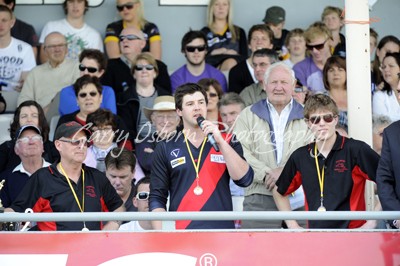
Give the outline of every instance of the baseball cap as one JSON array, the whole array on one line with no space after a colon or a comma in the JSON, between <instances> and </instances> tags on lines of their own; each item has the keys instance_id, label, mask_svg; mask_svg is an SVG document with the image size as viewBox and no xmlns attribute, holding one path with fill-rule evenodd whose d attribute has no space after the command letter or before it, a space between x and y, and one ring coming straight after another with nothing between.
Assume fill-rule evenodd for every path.
<instances>
[{"instance_id":1,"label":"baseball cap","mask_svg":"<svg viewBox=\"0 0 400 266\"><path fill-rule=\"evenodd\" d=\"M276 25L284 21L285 21L285 11L282 7L276 6L272 6L266 10L266 13L264 19L263 18L264 23L270 23L274 25Z\"/></svg>"},{"instance_id":2,"label":"baseball cap","mask_svg":"<svg viewBox=\"0 0 400 266\"><path fill-rule=\"evenodd\" d=\"M41 135L41 131L37 126L33 125L25 125L21 127L17 130L15 135L15 139L19 139L21 135L23 132L24 131L28 129L31 129L35 131L40 135Z\"/></svg>"},{"instance_id":3,"label":"baseball cap","mask_svg":"<svg viewBox=\"0 0 400 266\"><path fill-rule=\"evenodd\" d=\"M174 97L170 96L158 96L154 101L153 108L149 108L145 107L144 106L143 111L146 117L150 122L151 120L151 114L155 111L174 111L176 110L175 106L175 102Z\"/></svg>"},{"instance_id":4,"label":"baseball cap","mask_svg":"<svg viewBox=\"0 0 400 266\"><path fill-rule=\"evenodd\" d=\"M81 131L83 131L86 135L88 139L90 138L91 134L91 132L85 127L78 123L74 121L70 121L72 122L67 122L60 125L57 129L55 133L54 140L57 140L63 137L70 138L74 137L74 135Z\"/></svg>"}]
</instances>

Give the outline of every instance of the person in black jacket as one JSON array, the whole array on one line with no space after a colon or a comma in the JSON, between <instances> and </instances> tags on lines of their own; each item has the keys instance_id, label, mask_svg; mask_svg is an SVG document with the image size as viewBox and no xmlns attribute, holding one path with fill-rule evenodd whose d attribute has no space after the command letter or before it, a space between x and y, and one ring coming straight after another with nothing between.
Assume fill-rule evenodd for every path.
<instances>
[{"instance_id":1,"label":"person in black jacket","mask_svg":"<svg viewBox=\"0 0 400 266\"><path fill-rule=\"evenodd\" d=\"M132 64L141 52L146 43L143 34L143 32L135 28L130 27L123 29L119 36L120 42L120 49L122 54L120 58L109 59L105 73L101 79L102 84L113 88L116 96L117 103L125 102L125 98L121 95L129 88L134 87L136 82L134 77L132 75ZM162 87L171 93L171 83L167 67L164 63L159 60L156 60L158 71L158 75L154 82L158 86Z\"/></svg>"},{"instance_id":2,"label":"person in black jacket","mask_svg":"<svg viewBox=\"0 0 400 266\"><path fill-rule=\"evenodd\" d=\"M151 124L142 111L144 107L152 108L156 97L164 95L171 95L170 91L155 84L155 79L159 73L156 61L152 55L148 53L143 53L138 55L132 66L132 74L136 81L130 88L123 92L122 97L123 101L117 105L117 111L119 115L125 122L129 131L131 139L135 139L137 135L145 137L149 134L154 133L155 129Z\"/></svg>"},{"instance_id":3,"label":"person in black jacket","mask_svg":"<svg viewBox=\"0 0 400 266\"><path fill-rule=\"evenodd\" d=\"M49 132L50 130L42 108L37 102L29 100L21 103L15 111L14 118L10 126L10 134L11 140L3 142L0 146L0 172L10 168L15 168L21 161L19 156L15 154L14 148L15 144L15 137L17 129L24 125L34 125L38 127L41 131L41 135L43 139L44 152L43 157L46 161L52 163L58 160L60 156L53 143L54 142L49 141Z\"/></svg>"}]
</instances>

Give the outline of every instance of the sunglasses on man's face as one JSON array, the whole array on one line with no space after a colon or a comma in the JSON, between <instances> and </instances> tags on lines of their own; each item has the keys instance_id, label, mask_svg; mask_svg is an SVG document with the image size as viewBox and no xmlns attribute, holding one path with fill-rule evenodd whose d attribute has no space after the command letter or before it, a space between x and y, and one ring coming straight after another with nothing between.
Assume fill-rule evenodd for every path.
<instances>
[{"instance_id":1,"label":"sunglasses on man's face","mask_svg":"<svg viewBox=\"0 0 400 266\"><path fill-rule=\"evenodd\" d=\"M141 40L143 39L138 36L133 34L128 34L126 35L121 35L120 34L119 39L121 42L126 39L130 41L135 40Z\"/></svg>"},{"instance_id":2,"label":"sunglasses on man's face","mask_svg":"<svg viewBox=\"0 0 400 266\"><path fill-rule=\"evenodd\" d=\"M138 192L136 196L136 199L141 200L148 200L150 192Z\"/></svg>"},{"instance_id":3,"label":"sunglasses on man's face","mask_svg":"<svg viewBox=\"0 0 400 266\"><path fill-rule=\"evenodd\" d=\"M130 10L134 8L134 4L136 3L125 3L127 4L117 5L116 7L119 12L122 12L124 9L125 8L128 10Z\"/></svg>"},{"instance_id":4,"label":"sunglasses on man's face","mask_svg":"<svg viewBox=\"0 0 400 266\"><path fill-rule=\"evenodd\" d=\"M88 146L88 142L87 139L59 139L59 141L71 144L73 146Z\"/></svg>"},{"instance_id":5,"label":"sunglasses on man's face","mask_svg":"<svg viewBox=\"0 0 400 266\"><path fill-rule=\"evenodd\" d=\"M98 69L94 67L87 67L82 64L79 65L79 70L83 72L86 70L90 73L94 73L98 71Z\"/></svg>"},{"instance_id":6,"label":"sunglasses on man's face","mask_svg":"<svg viewBox=\"0 0 400 266\"><path fill-rule=\"evenodd\" d=\"M98 93L93 91L88 93L84 92L80 93L77 95L81 98L86 98L89 94L92 98L93 97L97 96Z\"/></svg>"},{"instance_id":7,"label":"sunglasses on man's face","mask_svg":"<svg viewBox=\"0 0 400 266\"><path fill-rule=\"evenodd\" d=\"M323 43L319 44L313 45L306 44L307 51L308 50L313 51L314 48L319 51L320 50L322 50L324 48L325 44L328 40L329 39L325 40Z\"/></svg>"},{"instance_id":8,"label":"sunglasses on man's face","mask_svg":"<svg viewBox=\"0 0 400 266\"><path fill-rule=\"evenodd\" d=\"M149 64L145 65L136 65L135 68L136 71L143 71L141 70L145 69L149 71L154 70L154 66Z\"/></svg>"},{"instance_id":9,"label":"sunglasses on man's face","mask_svg":"<svg viewBox=\"0 0 400 266\"><path fill-rule=\"evenodd\" d=\"M327 115L313 116L308 119L308 121L309 121L313 124L319 124L321 121L322 118L326 123L331 123L334 119L336 116L332 114L325 114Z\"/></svg>"},{"instance_id":10,"label":"sunglasses on man's face","mask_svg":"<svg viewBox=\"0 0 400 266\"><path fill-rule=\"evenodd\" d=\"M205 51L206 47L207 46L203 45L201 46L186 46L186 50L187 52L191 52L191 53L196 51L197 50L198 52L202 52Z\"/></svg>"}]
</instances>

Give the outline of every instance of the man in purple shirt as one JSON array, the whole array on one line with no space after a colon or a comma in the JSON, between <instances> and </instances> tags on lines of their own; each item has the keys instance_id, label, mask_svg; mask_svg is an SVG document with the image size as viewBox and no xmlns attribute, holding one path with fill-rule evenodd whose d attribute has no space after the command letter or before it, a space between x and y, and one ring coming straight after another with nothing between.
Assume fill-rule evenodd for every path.
<instances>
[{"instance_id":1,"label":"man in purple shirt","mask_svg":"<svg viewBox=\"0 0 400 266\"><path fill-rule=\"evenodd\" d=\"M174 93L177 87L183 84L188 83L197 83L200 79L207 78L213 78L217 80L220 84L224 92L228 91L227 90L227 84L226 79L223 73L217 69L210 65L205 62L205 57L207 53L207 44L206 37L203 32L190 30L183 37L181 43L181 52L186 56L187 63L177 70L171 75L172 92Z\"/></svg>"}]
</instances>

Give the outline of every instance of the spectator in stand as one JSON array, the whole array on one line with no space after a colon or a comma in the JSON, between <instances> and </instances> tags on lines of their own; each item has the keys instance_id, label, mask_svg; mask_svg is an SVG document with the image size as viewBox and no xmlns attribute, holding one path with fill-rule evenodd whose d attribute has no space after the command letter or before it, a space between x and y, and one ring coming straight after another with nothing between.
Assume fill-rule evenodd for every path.
<instances>
[{"instance_id":1,"label":"spectator in stand","mask_svg":"<svg viewBox=\"0 0 400 266\"><path fill-rule=\"evenodd\" d=\"M5 180L5 187L1 191L1 201L4 207L9 207L19 194L31 175L39 169L51 165L43 159L42 155L44 151L42 138L40 129L33 125L25 125L18 129L14 138L16 143L14 148L15 154L19 156L21 163L14 168L10 168L1 174L0 180Z\"/></svg>"},{"instance_id":2,"label":"spectator in stand","mask_svg":"<svg viewBox=\"0 0 400 266\"><path fill-rule=\"evenodd\" d=\"M381 65L383 61L383 60L387 53L396 53L400 52L400 40L396 37L392 35L388 35L388 36L383 37L379 42L376 48L376 52L372 70L372 77L371 81L373 86L372 91L378 90L382 90L384 86L384 80L383 75L381 69Z\"/></svg>"},{"instance_id":3,"label":"spectator in stand","mask_svg":"<svg viewBox=\"0 0 400 266\"><path fill-rule=\"evenodd\" d=\"M1 93L0 94L0 114L4 113L6 110L7 105L5 100Z\"/></svg>"},{"instance_id":4,"label":"spectator in stand","mask_svg":"<svg viewBox=\"0 0 400 266\"><path fill-rule=\"evenodd\" d=\"M237 119L241 111L245 108L245 104L241 97L237 93L233 92L230 92L223 95L218 103L220 113L222 122L225 128L225 132L232 134ZM240 187L234 183L232 179L231 179L229 184L232 197L233 196L244 196L244 188Z\"/></svg>"},{"instance_id":5,"label":"spectator in stand","mask_svg":"<svg viewBox=\"0 0 400 266\"><path fill-rule=\"evenodd\" d=\"M76 122L70 122L61 125L56 131L55 136L55 145L61 156L60 160L48 167L42 168L35 172L30 178L16 199L9 208L5 208L5 212L23 212L28 208L32 208L35 213L74 212L120 212L125 211L122 200L115 191L105 175L97 170L90 167L86 167L83 163L86 156L87 145L87 141L91 133ZM118 230L120 222L116 221L110 221L104 224L98 221L62 222L49 221L47 222L37 222L37 229L41 231L51 231L62 230L66 231L79 230L87 231L90 230Z\"/></svg>"},{"instance_id":6,"label":"spectator in stand","mask_svg":"<svg viewBox=\"0 0 400 266\"><path fill-rule=\"evenodd\" d=\"M227 90L227 84L226 79L223 73L217 69L210 65L205 62L205 59L207 51L207 41L205 36L203 32L190 30L190 31L186 33L182 39L181 46L181 51L185 56L187 63L173 73L171 77L172 92L174 92L178 86L182 85L185 83L197 83L200 79L207 78L212 78L217 80L221 85L224 92L228 91Z\"/></svg>"},{"instance_id":7,"label":"spectator in stand","mask_svg":"<svg viewBox=\"0 0 400 266\"><path fill-rule=\"evenodd\" d=\"M325 25L321 22L315 22L305 31L306 46L311 56L306 58L298 63L294 65L293 69L296 75L296 78L312 93L325 92L323 81L323 75L322 71L325 64L327 60L331 55L332 47L332 37L331 33Z\"/></svg>"},{"instance_id":8,"label":"spectator in stand","mask_svg":"<svg viewBox=\"0 0 400 266\"><path fill-rule=\"evenodd\" d=\"M124 203L126 211L130 212L137 211L137 206L133 205L133 200L136 194L135 187L135 182L142 180L143 176L140 176L140 180L135 178L137 175L136 170L138 165L136 162L136 158L132 152L122 148L114 148L110 150L105 158L106 175L112 185Z\"/></svg>"},{"instance_id":9,"label":"spectator in stand","mask_svg":"<svg viewBox=\"0 0 400 266\"><path fill-rule=\"evenodd\" d=\"M14 118L10 126L10 134L11 140L3 142L0 146L0 173L7 169L14 169L21 161L19 156L15 152L15 137L18 129L23 126L28 125L34 125L40 129L44 148L43 158L47 161L53 163L58 160L60 156L58 152L53 143L54 142L49 141L49 133L50 129L45 117L42 107L38 103L34 101L25 101L18 106L14 114Z\"/></svg>"},{"instance_id":10,"label":"spectator in stand","mask_svg":"<svg viewBox=\"0 0 400 266\"><path fill-rule=\"evenodd\" d=\"M378 115L385 115L389 117L393 122L400 120L400 96L399 98L400 93L398 90L398 86L400 79L400 53L396 52L397 53L387 53L382 62L381 69L384 81L384 85L382 90L375 92L373 96L372 108L373 114Z\"/></svg>"},{"instance_id":11,"label":"spectator in stand","mask_svg":"<svg viewBox=\"0 0 400 266\"><path fill-rule=\"evenodd\" d=\"M266 13L263 22L273 31L274 37L272 41L273 48L282 58L287 52L284 47L284 45L287 35L290 32L286 29L284 29L285 21L285 11L282 7L278 6L272 6L266 10Z\"/></svg>"},{"instance_id":12,"label":"spectator in stand","mask_svg":"<svg viewBox=\"0 0 400 266\"><path fill-rule=\"evenodd\" d=\"M14 25L11 30L11 36L17 39L25 42L32 46L33 51L35 60L36 60L38 51L37 48L39 45L38 41L38 37L33 26L21 20L17 19L15 19L15 21ZM0 0L0 5L4 5L8 7L13 13L16 5L15 0Z\"/></svg>"},{"instance_id":13,"label":"spectator in stand","mask_svg":"<svg viewBox=\"0 0 400 266\"><path fill-rule=\"evenodd\" d=\"M379 36L377 32L372 28L370 28L370 48L371 66L371 71L373 67L373 62L375 57L376 49L378 44Z\"/></svg>"},{"instance_id":14,"label":"spectator in stand","mask_svg":"<svg viewBox=\"0 0 400 266\"><path fill-rule=\"evenodd\" d=\"M95 168L102 172L106 172L105 159L107 154L113 149L117 147L125 147L128 140L128 136L126 136L126 132L124 132L117 128L116 117L111 111L104 109L99 108L95 112L88 114L87 118L86 123L88 127L92 133L90 138L92 145L88 147L87 154L85 161L84 160L85 165ZM137 174L140 174L141 170L142 169L138 169Z\"/></svg>"},{"instance_id":15,"label":"spectator in stand","mask_svg":"<svg viewBox=\"0 0 400 266\"><path fill-rule=\"evenodd\" d=\"M136 82L132 74L133 69L132 65L136 58L142 51L146 44L143 32L133 27L127 27L121 31L121 34L119 35L121 54L120 58L109 59L106 71L101 80L104 85L107 85L113 88L117 99L117 103L122 103L127 99L121 98L122 93L129 88L134 87ZM163 62L156 60L158 70L158 74L155 83L159 86L171 92L171 83L167 67Z\"/></svg>"},{"instance_id":16,"label":"spectator in stand","mask_svg":"<svg viewBox=\"0 0 400 266\"><path fill-rule=\"evenodd\" d=\"M68 48L67 58L69 58L78 61L79 56L82 51L87 48L96 49L103 51L103 44L101 36L99 32L85 23L84 16L89 8L89 0L64 0L63 7L66 17L60 20L47 22L42 31L40 37L39 42L43 44L48 34L55 31L59 32L66 37ZM40 55L40 61L43 63L48 60L47 54L43 52L44 46L42 45Z\"/></svg>"},{"instance_id":17,"label":"spectator in stand","mask_svg":"<svg viewBox=\"0 0 400 266\"><path fill-rule=\"evenodd\" d=\"M276 187L273 191L273 196L279 211L291 211L288 198L290 194L302 185L304 190L307 211L366 211L366 205L364 195L366 180L375 181L379 159L379 155L366 143L339 135L335 127L338 121L338 109L334 101L328 95L318 94L310 97L307 101L304 108L304 115L307 125L313 133L315 141L295 150L286 163L276 183ZM351 229L355 228L374 229L377 221L353 220L328 220L320 221L308 220L308 228L346 228ZM295 220L286 220L289 229L301 228Z\"/></svg>"},{"instance_id":18,"label":"spectator in stand","mask_svg":"<svg viewBox=\"0 0 400 266\"><path fill-rule=\"evenodd\" d=\"M344 128L347 133L348 129L348 125L347 110L348 106L347 101L347 85L346 64L346 60L341 57L336 55L329 58L325 64L323 71L323 79L324 85L328 95L334 100L337 106L339 111L338 116L338 125Z\"/></svg>"},{"instance_id":19,"label":"spectator in stand","mask_svg":"<svg viewBox=\"0 0 400 266\"><path fill-rule=\"evenodd\" d=\"M206 91L208 100L207 111L207 120L208 120L218 125L219 129L222 130L224 129L218 107L218 103L220 98L222 97L223 93L221 86L216 79L201 79L197 84L199 85Z\"/></svg>"},{"instance_id":20,"label":"spectator in stand","mask_svg":"<svg viewBox=\"0 0 400 266\"><path fill-rule=\"evenodd\" d=\"M248 46L252 53L249 58L240 62L229 71L229 91L239 93L246 87L252 84L257 82L252 64L252 55L256 50L265 48L272 49L273 32L269 27L264 24L257 24L259 25L254 25L250 28L248 36Z\"/></svg>"},{"instance_id":21,"label":"spectator in stand","mask_svg":"<svg viewBox=\"0 0 400 266\"><path fill-rule=\"evenodd\" d=\"M238 117L241 111L245 108L245 104L243 100L238 94L233 92L230 92L223 95L218 103L220 115L221 115L221 119L224 124L225 128L225 132L232 133Z\"/></svg>"},{"instance_id":22,"label":"spectator in stand","mask_svg":"<svg viewBox=\"0 0 400 266\"><path fill-rule=\"evenodd\" d=\"M155 97L165 95L170 95L170 92L162 87L160 87L154 83L159 71L156 61L150 53L146 52L138 55L135 59L132 70L132 74L136 81L135 85L123 92L122 96L123 102L118 105L118 113L127 124L127 125L131 139L135 139L138 135L142 138L147 136L155 131L155 129L142 111L144 107L153 108Z\"/></svg>"},{"instance_id":23,"label":"spectator in stand","mask_svg":"<svg viewBox=\"0 0 400 266\"><path fill-rule=\"evenodd\" d=\"M122 19L107 25L104 41L108 58L113 59L119 58L123 52L119 45L120 38L118 37L122 34L122 30L129 27L133 27L139 31L143 32L145 43L143 47L143 52L150 52L156 60L161 60L162 56L161 38L159 30L155 24L148 21L144 18L144 9L142 0L116 0L116 7L118 12Z\"/></svg>"},{"instance_id":24,"label":"spectator in stand","mask_svg":"<svg viewBox=\"0 0 400 266\"><path fill-rule=\"evenodd\" d=\"M245 32L243 29L233 24L233 9L231 0L210 0L207 10L207 26L202 28L201 30L206 35L208 47L208 52L206 58L206 63L210 64L222 71L228 71L238 63L248 57L248 50Z\"/></svg>"},{"instance_id":25,"label":"spectator in stand","mask_svg":"<svg viewBox=\"0 0 400 266\"><path fill-rule=\"evenodd\" d=\"M155 126L155 131L154 133L143 138L138 137L135 140L136 153L139 163L146 175L151 173L152 162L153 162L154 151L158 143L163 140L168 140L177 134L177 128L180 123L180 119L176 112L174 97L170 96L159 96L154 100L154 104L152 108L143 107L143 111L148 120Z\"/></svg>"},{"instance_id":26,"label":"spectator in stand","mask_svg":"<svg viewBox=\"0 0 400 266\"><path fill-rule=\"evenodd\" d=\"M36 66L36 62L32 47L32 46L11 36L11 30L15 22L15 19L11 10L6 5L0 5L0 18L2 25L2 29L0 33L0 70L1 68L0 76L1 90L6 91L20 91L29 72Z\"/></svg>"},{"instance_id":27,"label":"spectator in stand","mask_svg":"<svg viewBox=\"0 0 400 266\"><path fill-rule=\"evenodd\" d=\"M135 191L135 196L131 200L136 208L138 212L149 212L149 206L150 184L150 177L144 177L143 179L139 180L136 186ZM152 226L151 221L142 220L138 221L132 221L128 223L122 224L119 229L121 231L136 231L134 232L149 230L153 230Z\"/></svg>"},{"instance_id":28,"label":"spectator in stand","mask_svg":"<svg viewBox=\"0 0 400 266\"><path fill-rule=\"evenodd\" d=\"M310 141L311 135L303 118L303 106L293 100L292 95L296 82L293 70L283 62L277 62L269 67L265 74L265 79L264 84L267 97L251 106L246 107L240 114L235 126L234 131L238 139L243 145L244 156L254 170L254 179L251 185L245 189L245 198L243 204L243 211L276 211L278 210L272 196L272 192L276 182L287 160L294 150ZM242 220L242 228L282 228L282 221L264 221ZM304 198L301 188L293 194L293 209L301 209L301 203Z\"/></svg>"},{"instance_id":29,"label":"spectator in stand","mask_svg":"<svg viewBox=\"0 0 400 266\"><path fill-rule=\"evenodd\" d=\"M398 212L400 209L400 171L398 162L399 154L399 150L400 122L396 121L389 126L383 131L383 138L381 156L377 171L377 185L379 198L384 211L394 211ZM386 221L392 229L400 229L400 218ZM400 81L397 88L400 89Z\"/></svg>"},{"instance_id":30,"label":"spectator in stand","mask_svg":"<svg viewBox=\"0 0 400 266\"><path fill-rule=\"evenodd\" d=\"M75 82L79 75L79 64L73 60L66 58L67 50L67 41L64 35L58 32L52 32L46 36L43 48L48 57L48 61L46 63L37 66L31 70L24 83L24 85L18 99L18 105L27 100L34 100L42 106L45 113L49 110L50 104L61 89Z\"/></svg>"},{"instance_id":31,"label":"spectator in stand","mask_svg":"<svg viewBox=\"0 0 400 266\"><path fill-rule=\"evenodd\" d=\"M62 124L67 122L74 121L79 123L80 125L85 126L88 115L98 110L102 101L102 90L103 88L98 78L94 76L85 75L77 79L77 80L73 85L76 97L76 101L80 109L72 113L61 116L58 121L57 128ZM116 123L116 127L121 133L118 137L123 144L126 149L132 150L132 141L128 139L129 135L128 130L123 120L117 115L113 115Z\"/></svg>"},{"instance_id":32,"label":"spectator in stand","mask_svg":"<svg viewBox=\"0 0 400 266\"><path fill-rule=\"evenodd\" d=\"M372 128L373 138L373 148L380 156L381 154L382 147L383 133L384 129L389 126L392 122L388 116L378 115L373 115L372 120L373 118L372 122L373 130Z\"/></svg>"},{"instance_id":33,"label":"spectator in stand","mask_svg":"<svg viewBox=\"0 0 400 266\"><path fill-rule=\"evenodd\" d=\"M294 28L296 29L291 30L288 34L285 41L285 46L288 50L289 54L288 58L282 61L292 68L296 64L306 58L306 43L303 29L298 28Z\"/></svg>"},{"instance_id":34,"label":"spectator in stand","mask_svg":"<svg viewBox=\"0 0 400 266\"><path fill-rule=\"evenodd\" d=\"M279 61L278 56L275 50L268 49L262 48L264 49L256 50L253 54L252 59L252 63L254 71L255 76L257 80L257 83L254 83L245 88L240 94L240 96L245 103L245 107L251 105L261 100L266 98L266 92L264 88L264 76L268 68L274 63Z\"/></svg>"},{"instance_id":35,"label":"spectator in stand","mask_svg":"<svg viewBox=\"0 0 400 266\"><path fill-rule=\"evenodd\" d=\"M86 49L82 51L79 57L79 63L80 76L86 75L95 76L99 78L103 75L107 65L107 61L104 55L100 50L92 49ZM58 110L61 116L67 114L77 111L79 108L76 102L76 96L74 90L73 85L63 88L60 93L60 98L63 100L59 102ZM108 86L104 86L102 91L103 97L100 107L108 109L116 115L116 101L114 92L112 88Z\"/></svg>"},{"instance_id":36,"label":"spectator in stand","mask_svg":"<svg viewBox=\"0 0 400 266\"><path fill-rule=\"evenodd\" d=\"M332 35L332 39L333 55L337 55L341 57L346 58L346 51L345 36L340 33L341 30L344 25L344 18L342 17L343 11L341 8L332 6L325 7L321 16L321 20L326 26L330 31Z\"/></svg>"}]
</instances>

